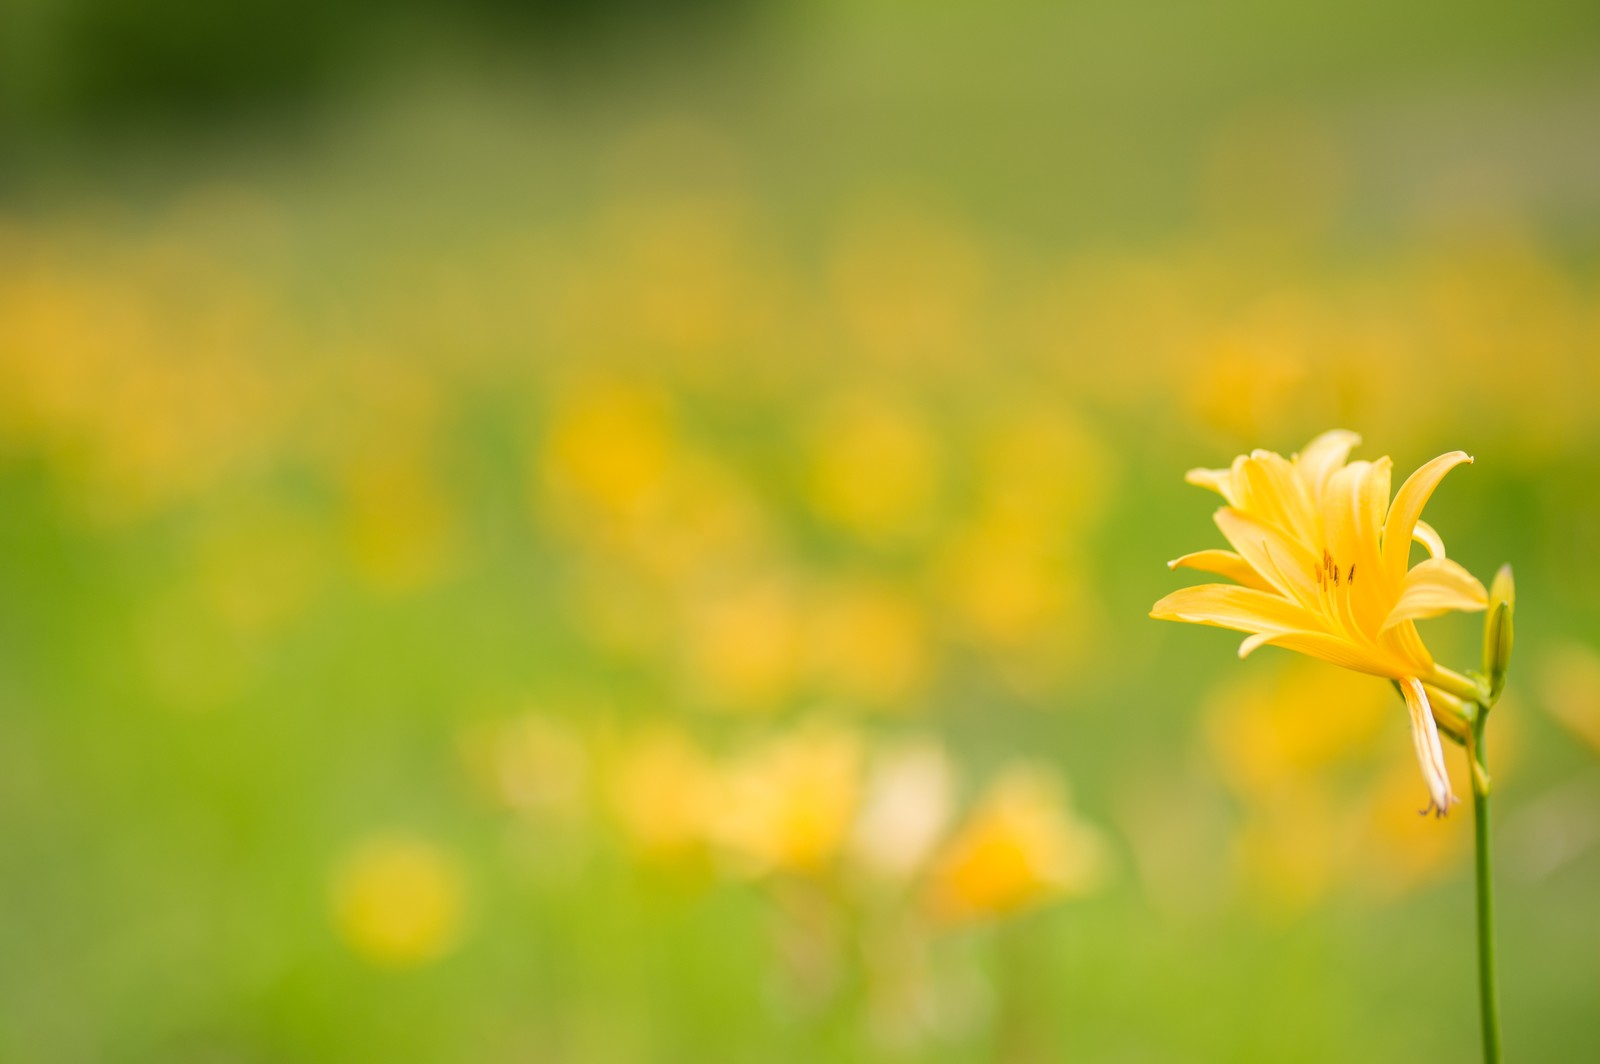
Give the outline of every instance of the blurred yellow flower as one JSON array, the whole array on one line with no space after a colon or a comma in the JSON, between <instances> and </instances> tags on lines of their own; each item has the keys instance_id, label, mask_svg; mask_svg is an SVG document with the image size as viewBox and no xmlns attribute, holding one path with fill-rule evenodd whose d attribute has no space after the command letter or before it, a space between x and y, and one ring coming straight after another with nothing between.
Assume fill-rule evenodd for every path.
<instances>
[{"instance_id":1,"label":"blurred yellow flower","mask_svg":"<svg viewBox=\"0 0 1600 1064\"><path fill-rule=\"evenodd\" d=\"M355 570L373 589L398 594L419 590L442 578L454 560L456 540L454 504L422 455L395 452L386 456L370 455L353 463L344 473L345 503L344 525Z\"/></svg>"},{"instance_id":2,"label":"blurred yellow flower","mask_svg":"<svg viewBox=\"0 0 1600 1064\"><path fill-rule=\"evenodd\" d=\"M887 585L853 582L822 592L809 617L809 640L813 666L830 692L877 707L906 708L907 700L919 692L927 681L933 657L923 617L915 601Z\"/></svg>"},{"instance_id":3,"label":"blurred yellow flower","mask_svg":"<svg viewBox=\"0 0 1600 1064\"><path fill-rule=\"evenodd\" d=\"M720 780L714 762L682 733L659 726L631 740L609 767L607 790L608 800L628 840L648 858L680 857L700 850L710 834Z\"/></svg>"},{"instance_id":4,"label":"blurred yellow flower","mask_svg":"<svg viewBox=\"0 0 1600 1064\"><path fill-rule=\"evenodd\" d=\"M813 425L808 493L812 507L820 517L869 542L891 542L919 531L927 523L938 489L939 467L935 435L911 408L879 397L862 394L838 397L826 405Z\"/></svg>"},{"instance_id":5,"label":"blurred yellow flower","mask_svg":"<svg viewBox=\"0 0 1600 1064\"><path fill-rule=\"evenodd\" d=\"M976 809L936 856L928 884L928 902L933 912L942 919L955 921L1007 914L1053 897L1089 892L1100 884L1108 861L1101 833L1076 817L1068 809L1062 784L1054 774L1041 766L1014 765L994 781Z\"/></svg>"},{"instance_id":6,"label":"blurred yellow flower","mask_svg":"<svg viewBox=\"0 0 1600 1064\"><path fill-rule=\"evenodd\" d=\"M1204 708L1205 736L1227 783L1236 794L1273 805L1310 776L1360 755L1383 732L1382 725L1390 708L1388 690L1358 674L1343 672L1312 676L1318 665L1302 659L1280 673L1251 673L1218 687L1206 697ZM1285 705L1299 700L1301 712L1283 712ZM1305 693L1297 697L1289 695L1292 690Z\"/></svg>"},{"instance_id":7,"label":"blurred yellow flower","mask_svg":"<svg viewBox=\"0 0 1600 1064\"><path fill-rule=\"evenodd\" d=\"M768 741L727 767L712 823L717 840L754 873L782 870L818 872L838 854L855 819L861 787L863 745L859 734L837 726L814 723Z\"/></svg>"},{"instance_id":8,"label":"blurred yellow flower","mask_svg":"<svg viewBox=\"0 0 1600 1064\"><path fill-rule=\"evenodd\" d=\"M1094 610L1092 590L1086 583L1088 566L1072 564L1071 552L1056 525L1042 523L1036 516L1012 511L983 512L951 536L935 559L932 578L957 633L984 649L1013 682L1032 688L1056 678L1093 644L1094 626L1088 620Z\"/></svg>"},{"instance_id":9,"label":"blurred yellow flower","mask_svg":"<svg viewBox=\"0 0 1600 1064\"><path fill-rule=\"evenodd\" d=\"M1254 322L1247 328L1236 325L1202 341L1182 368L1188 379L1181 393L1193 421L1226 433L1230 439L1250 439L1273 430L1297 415L1313 422L1326 413L1316 404L1326 400L1317 383L1308 353L1303 350L1317 323Z\"/></svg>"},{"instance_id":10,"label":"blurred yellow flower","mask_svg":"<svg viewBox=\"0 0 1600 1064\"><path fill-rule=\"evenodd\" d=\"M1401 757L1383 767L1364 802L1357 803L1349 810L1360 833L1358 849L1351 855L1364 859L1344 872L1355 886L1380 896L1401 894L1437 879L1454 866L1454 860L1468 845L1466 834L1426 830L1427 824L1412 813L1406 792L1415 782ZM1470 786L1467 767L1463 759L1451 761L1453 784Z\"/></svg>"},{"instance_id":11,"label":"blurred yellow flower","mask_svg":"<svg viewBox=\"0 0 1600 1064\"><path fill-rule=\"evenodd\" d=\"M1562 726L1600 753L1600 653L1588 645L1570 640L1555 649L1542 660L1538 680L1538 690L1543 704Z\"/></svg>"},{"instance_id":12,"label":"blurred yellow flower","mask_svg":"<svg viewBox=\"0 0 1600 1064\"><path fill-rule=\"evenodd\" d=\"M1203 550L1168 563L1227 576L1237 584L1208 584L1173 592L1153 606L1151 617L1218 626L1252 633L1240 647L1241 658L1263 644L1283 646L1348 668L1396 680L1411 714L1414 745L1434 810L1443 814L1454 802L1437 730L1439 698L1430 706L1427 686L1459 694L1472 694L1473 682L1436 664L1416 631L1414 621L1453 610L1482 610L1488 600L1483 584L1447 556L1441 538L1419 515L1444 473L1471 457L1457 450L1431 460L1409 477L1389 503L1391 460L1347 462L1349 451L1360 439L1353 433L1335 430L1319 436L1291 460L1263 449L1237 458L1229 469L1189 471L1188 481L1217 491L1229 503L1214 518L1235 551ZM1412 567L1408 564L1412 538L1424 544L1432 557Z\"/></svg>"},{"instance_id":13,"label":"blurred yellow flower","mask_svg":"<svg viewBox=\"0 0 1600 1064\"><path fill-rule=\"evenodd\" d=\"M335 871L332 886L333 913L339 932L352 950L373 964L388 967L411 967L433 961L453 948L460 935L464 908L464 876L454 856L427 840L405 834L371 838L349 854Z\"/></svg>"},{"instance_id":14,"label":"blurred yellow flower","mask_svg":"<svg viewBox=\"0 0 1600 1064\"><path fill-rule=\"evenodd\" d=\"M986 642L1009 643L1020 641L1047 623L1059 604L1059 584L1050 577L1048 547L1031 524L1014 520L983 518L954 536L939 560L939 574L951 606L971 633Z\"/></svg>"},{"instance_id":15,"label":"blurred yellow flower","mask_svg":"<svg viewBox=\"0 0 1600 1064\"><path fill-rule=\"evenodd\" d=\"M612 315L619 305L625 309L621 321L638 330L637 340L678 352L700 351L727 342L761 304L759 285L764 279L745 262L739 203L720 198L656 198L623 200L608 207L606 220L615 233L616 253L606 256L610 283L616 287Z\"/></svg>"},{"instance_id":16,"label":"blurred yellow flower","mask_svg":"<svg viewBox=\"0 0 1600 1064\"><path fill-rule=\"evenodd\" d=\"M1322 899L1347 867L1355 825L1325 785L1301 783L1294 791L1293 802L1268 803L1252 807L1232 840L1232 859L1235 873L1250 893L1254 910L1276 917L1298 913Z\"/></svg>"},{"instance_id":17,"label":"blurred yellow flower","mask_svg":"<svg viewBox=\"0 0 1600 1064\"><path fill-rule=\"evenodd\" d=\"M781 576L748 579L727 589L709 593L691 605L684 634L687 678L693 697L705 700L715 708L757 713L774 709L793 689L799 677L803 636L801 612L793 586Z\"/></svg>"},{"instance_id":18,"label":"blurred yellow flower","mask_svg":"<svg viewBox=\"0 0 1600 1064\"><path fill-rule=\"evenodd\" d=\"M1059 537L1064 530L1077 531L1091 526L1100 515L1115 475L1114 457L1096 434L1053 401L1045 407L1011 400L998 409L995 422L986 428L978 444L980 482L977 486L987 511L1039 525L1044 536Z\"/></svg>"},{"instance_id":19,"label":"blurred yellow flower","mask_svg":"<svg viewBox=\"0 0 1600 1064\"><path fill-rule=\"evenodd\" d=\"M766 553L772 534L768 518L751 490L716 456L697 452L682 444L674 446L670 462L660 471L647 503L617 530L627 537L620 545L644 572L662 582L680 585L713 579L737 562L753 563Z\"/></svg>"},{"instance_id":20,"label":"blurred yellow flower","mask_svg":"<svg viewBox=\"0 0 1600 1064\"><path fill-rule=\"evenodd\" d=\"M663 395L642 386L596 382L578 386L562 397L553 414L542 456L541 472L547 485L563 500L571 498L601 517L612 519L634 513L653 493L669 461L674 440L669 407Z\"/></svg>"},{"instance_id":21,"label":"blurred yellow flower","mask_svg":"<svg viewBox=\"0 0 1600 1064\"><path fill-rule=\"evenodd\" d=\"M1337 670L1317 681L1309 675L1320 665L1299 657L1277 672L1254 673L1218 687L1206 700L1206 738L1230 790L1239 798L1242 817L1234 839L1233 856L1244 883L1276 907L1292 913L1343 886L1379 894L1398 894L1421 885L1446 868L1467 837L1458 833L1427 830L1404 793L1416 783L1412 755L1382 740L1391 692L1358 673ZM1465 760L1447 761L1453 789L1467 779ZM1298 712L1283 711L1298 702Z\"/></svg>"},{"instance_id":22,"label":"blurred yellow flower","mask_svg":"<svg viewBox=\"0 0 1600 1064\"><path fill-rule=\"evenodd\" d=\"M874 361L912 367L925 374L930 367L953 365L982 347L975 342L990 278L984 248L955 218L907 205L917 197L914 190L895 188L861 203L844 222L829 270L832 293L842 324L855 349Z\"/></svg>"}]
</instances>

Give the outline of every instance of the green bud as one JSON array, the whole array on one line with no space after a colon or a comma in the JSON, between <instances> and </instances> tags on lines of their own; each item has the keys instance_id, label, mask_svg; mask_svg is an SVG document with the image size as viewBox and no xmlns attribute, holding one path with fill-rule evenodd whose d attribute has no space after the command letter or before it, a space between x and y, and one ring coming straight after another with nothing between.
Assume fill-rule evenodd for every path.
<instances>
[{"instance_id":1,"label":"green bud","mask_svg":"<svg viewBox=\"0 0 1600 1064\"><path fill-rule=\"evenodd\" d=\"M1489 590L1488 611L1486 616L1483 667L1490 684L1489 697L1491 703L1498 699L1504 688L1513 645L1514 583L1511 566L1507 564L1502 566L1496 575Z\"/></svg>"}]
</instances>

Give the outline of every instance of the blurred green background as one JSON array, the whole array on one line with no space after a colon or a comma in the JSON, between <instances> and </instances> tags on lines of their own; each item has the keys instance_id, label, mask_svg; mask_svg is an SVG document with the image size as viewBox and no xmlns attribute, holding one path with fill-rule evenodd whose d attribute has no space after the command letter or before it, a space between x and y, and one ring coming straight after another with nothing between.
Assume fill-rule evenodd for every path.
<instances>
[{"instance_id":1,"label":"blurred green background","mask_svg":"<svg viewBox=\"0 0 1600 1064\"><path fill-rule=\"evenodd\" d=\"M1457 446L1478 458L1446 480L1427 517L1480 578L1511 560L1519 580L1518 661L1489 733L1496 785L1505 1038L1517 1060L1600 1056L1600 492L1600 9L1589 3L1279 5L606 3L333 5L9 0L0 9L0 1061L1303 1061L1471 1059L1476 1050L1469 815L1427 820L1404 713L1387 684L1268 650L1240 664L1232 635L1148 620L1176 555L1222 543L1184 470L1348 426L1404 471ZM1442 662L1475 667L1477 618L1423 626Z\"/></svg>"}]
</instances>

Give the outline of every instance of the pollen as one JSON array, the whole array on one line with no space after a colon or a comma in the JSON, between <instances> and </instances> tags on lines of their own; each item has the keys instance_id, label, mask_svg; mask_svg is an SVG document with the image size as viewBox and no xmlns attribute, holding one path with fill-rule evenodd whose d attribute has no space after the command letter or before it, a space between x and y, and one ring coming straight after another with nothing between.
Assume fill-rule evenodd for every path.
<instances>
[{"instance_id":1,"label":"pollen","mask_svg":"<svg viewBox=\"0 0 1600 1064\"><path fill-rule=\"evenodd\" d=\"M1325 548L1323 554L1321 565L1313 570L1315 580L1321 590L1326 590L1339 587L1341 583L1341 568L1329 550ZM1346 582L1353 581L1355 565L1349 566L1348 575L1344 578Z\"/></svg>"}]
</instances>

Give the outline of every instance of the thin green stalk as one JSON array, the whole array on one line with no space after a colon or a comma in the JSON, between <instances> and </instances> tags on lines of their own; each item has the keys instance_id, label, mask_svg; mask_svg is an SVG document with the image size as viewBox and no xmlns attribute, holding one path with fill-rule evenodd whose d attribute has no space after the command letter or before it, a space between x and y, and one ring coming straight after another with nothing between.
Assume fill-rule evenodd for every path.
<instances>
[{"instance_id":1,"label":"thin green stalk","mask_svg":"<svg viewBox=\"0 0 1600 1064\"><path fill-rule=\"evenodd\" d=\"M1480 706L1473 722L1471 746L1474 818L1475 822L1475 864L1478 952L1478 976L1482 1043L1485 1064L1499 1064L1502 1058L1495 960L1492 869L1489 816L1489 782L1484 751L1483 733L1487 712Z\"/></svg>"}]
</instances>

